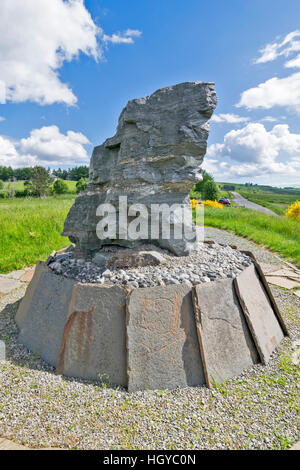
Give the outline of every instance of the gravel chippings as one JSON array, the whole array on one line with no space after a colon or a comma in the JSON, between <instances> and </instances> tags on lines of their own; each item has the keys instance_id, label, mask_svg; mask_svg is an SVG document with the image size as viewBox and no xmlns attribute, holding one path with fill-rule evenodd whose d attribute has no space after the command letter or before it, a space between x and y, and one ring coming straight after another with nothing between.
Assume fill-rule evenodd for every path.
<instances>
[{"instance_id":1,"label":"gravel chippings","mask_svg":"<svg viewBox=\"0 0 300 470\"><path fill-rule=\"evenodd\" d=\"M139 288L188 283L194 285L203 282L209 282L227 277L234 278L248 266L252 263L251 259L247 256L233 249L228 245L223 246L218 243L209 244L199 243L198 249L189 256L183 257L179 257L164 253L165 262L158 266L147 266L134 268L110 269L104 266L100 267L91 262L80 258L76 260L72 252L57 255L48 266L57 274L76 279L84 283L116 284L125 285L131 285L132 287Z\"/></svg>"},{"instance_id":2,"label":"gravel chippings","mask_svg":"<svg viewBox=\"0 0 300 470\"><path fill-rule=\"evenodd\" d=\"M299 391L300 299L284 289L271 288L291 334L291 338L285 338L267 366L257 364L238 377L210 390L204 387L192 387L167 391L163 390L138 392L130 394L126 390L113 388L108 382L79 380L60 376L35 353L29 351L17 342L18 329L13 319L25 290L23 287L0 299L0 339L5 340L7 361L0 362L0 436L33 448L51 447L73 449L259 449L288 449L300 438L297 423L300 408ZM272 256L263 260L272 263ZM256 255L259 260L259 251Z\"/></svg>"}]
</instances>

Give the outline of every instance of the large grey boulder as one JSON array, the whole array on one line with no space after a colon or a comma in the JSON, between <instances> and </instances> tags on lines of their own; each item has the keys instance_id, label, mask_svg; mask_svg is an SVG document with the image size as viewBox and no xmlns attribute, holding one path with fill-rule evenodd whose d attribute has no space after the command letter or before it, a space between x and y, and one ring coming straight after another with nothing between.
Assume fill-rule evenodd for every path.
<instances>
[{"instance_id":1,"label":"large grey boulder","mask_svg":"<svg viewBox=\"0 0 300 470\"><path fill-rule=\"evenodd\" d=\"M90 166L89 186L77 198L66 219L63 234L76 244L78 250L87 255L93 255L106 244L116 244L121 246L130 247L147 242L166 248L178 255L186 255L195 247L196 235L192 222L189 228L192 236L175 239L173 230L181 223L180 218L172 214L168 217L171 227L170 237L165 237L161 231L154 238L149 231L143 240L128 239L124 234L119 234L118 238L105 238L99 239L96 233L96 226L100 219L96 214L97 207L103 203L111 203L117 210L118 217L119 196L127 196L129 204L142 203L149 209L151 204L185 205L188 201L188 195L191 188L201 177L200 167L206 152L209 129L209 120L216 106L217 100L214 83L188 82L158 90L150 96L130 101L120 114L116 135L108 139L101 145L94 148ZM140 219L142 228L151 220L144 214L140 214Z\"/></svg>"}]
</instances>

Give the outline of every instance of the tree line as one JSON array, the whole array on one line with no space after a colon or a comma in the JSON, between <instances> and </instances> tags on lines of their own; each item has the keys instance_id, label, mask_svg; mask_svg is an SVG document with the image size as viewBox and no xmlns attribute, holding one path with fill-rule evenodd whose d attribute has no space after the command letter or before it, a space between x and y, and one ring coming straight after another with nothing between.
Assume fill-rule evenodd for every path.
<instances>
[{"instance_id":1,"label":"tree line","mask_svg":"<svg viewBox=\"0 0 300 470\"><path fill-rule=\"evenodd\" d=\"M31 179L32 175L37 167L27 167L14 169L9 166L0 166L0 180L7 182L8 181L28 181ZM88 178L89 174L89 166L79 166L77 167L67 169L69 170L59 168L51 171L49 167L47 170L48 174L61 179L65 180L78 181L82 178Z\"/></svg>"}]
</instances>

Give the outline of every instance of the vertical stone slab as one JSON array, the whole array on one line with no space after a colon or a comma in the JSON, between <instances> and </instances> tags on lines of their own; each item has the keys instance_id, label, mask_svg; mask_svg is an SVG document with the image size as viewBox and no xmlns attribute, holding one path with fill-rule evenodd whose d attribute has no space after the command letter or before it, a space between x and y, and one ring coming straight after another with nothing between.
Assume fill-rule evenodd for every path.
<instances>
[{"instance_id":1,"label":"vertical stone slab","mask_svg":"<svg viewBox=\"0 0 300 470\"><path fill-rule=\"evenodd\" d=\"M33 277L19 306L17 313L15 317L15 321L20 329L21 329L23 325L28 312L35 292L39 284L40 277L43 272L50 272L50 270L44 262L39 261L36 266Z\"/></svg>"},{"instance_id":2,"label":"vertical stone slab","mask_svg":"<svg viewBox=\"0 0 300 470\"><path fill-rule=\"evenodd\" d=\"M237 375L247 368L258 362L259 358L255 345L252 339L237 298L234 289L232 280L228 279L209 283L201 284L195 287L193 292L196 320L198 324L199 343L201 343L202 359L205 367L207 384L209 387L213 380L221 384L224 380Z\"/></svg>"},{"instance_id":3,"label":"vertical stone slab","mask_svg":"<svg viewBox=\"0 0 300 470\"><path fill-rule=\"evenodd\" d=\"M76 281L59 276L51 272L45 271L41 266L42 272L38 273L39 279L36 278L36 285L33 293L29 291L28 298L24 299L24 304L28 313L22 317L25 308L18 313L21 325L19 337L19 341L24 344L27 348L34 352L38 352L41 357L53 366L56 366L64 329L72 294Z\"/></svg>"},{"instance_id":4,"label":"vertical stone slab","mask_svg":"<svg viewBox=\"0 0 300 470\"><path fill-rule=\"evenodd\" d=\"M127 307L127 330L128 388L130 392L147 389L167 389L205 384L205 380L196 330L192 300L191 287L175 285L174 286L158 287L133 290L128 298Z\"/></svg>"},{"instance_id":5,"label":"vertical stone slab","mask_svg":"<svg viewBox=\"0 0 300 470\"><path fill-rule=\"evenodd\" d=\"M115 385L127 386L126 359L126 298L127 294L126 290L118 286L107 286L92 284L82 284L78 283L74 289L65 328L57 366L57 373L77 377L98 379L102 376Z\"/></svg>"},{"instance_id":6,"label":"vertical stone slab","mask_svg":"<svg viewBox=\"0 0 300 470\"><path fill-rule=\"evenodd\" d=\"M242 272L234 281L235 288L247 322L258 350L262 362L266 365L272 353L283 338L284 334L276 316L266 292L259 278L254 265L251 265Z\"/></svg>"}]
</instances>

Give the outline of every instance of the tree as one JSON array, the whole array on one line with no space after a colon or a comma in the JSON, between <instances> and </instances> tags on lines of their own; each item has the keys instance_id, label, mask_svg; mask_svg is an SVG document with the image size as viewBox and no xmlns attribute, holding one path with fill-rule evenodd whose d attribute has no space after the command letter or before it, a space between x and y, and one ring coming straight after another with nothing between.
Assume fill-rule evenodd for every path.
<instances>
[{"instance_id":1,"label":"tree","mask_svg":"<svg viewBox=\"0 0 300 470\"><path fill-rule=\"evenodd\" d=\"M0 189L1 191L4 187L4 183L1 179L0 181Z\"/></svg>"},{"instance_id":2,"label":"tree","mask_svg":"<svg viewBox=\"0 0 300 470\"><path fill-rule=\"evenodd\" d=\"M86 178L81 178L79 179L81 180L77 181L76 186L76 192L78 193L84 190L88 184L88 179Z\"/></svg>"},{"instance_id":3,"label":"tree","mask_svg":"<svg viewBox=\"0 0 300 470\"><path fill-rule=\"evenodd\" d=\"M0 167L0 179L4 181L12 180L14 176L14 171L11 167L1 166Z\"/></svg>"},{"instance_id":4,"label":"tree","mask_svg":"<svg viewBox=\"0 0 300 470\"><path fill-rule=\"evenodd\" d=\"M39 166L34 166L36 167L31 168L31 175L29 181L25 181L24 185L30 194L34 195L39 197L47 195L50 191L51 187L51 177L48 170L43 167Z\"/></svg>"},{"instance_id":5,"label":"tree","mask_svg":"<svg viewBox=\"0 0 300 470\"><path fill-rule=\"evenodd\" d=\"M196 183L194 187L193 188L194 191L202 193L201 194L203 199L203 196L204 186L207 181L213 181L213 177L208 173L204 170L202 170L202 180Z\"/></svg>"},{"instance_id":6,"label":"tree","mask_svg":"<svg viewBox=\"0 0 300 470\"><path fill-rule=\"evenodd\" d=\"M68 187L67 183L63 180L62 179L58 179L54 182L53 187L53 192L56 194L63 194L68 192Z\"/></svg>"},{"instance_id":7,"label":"tree","mask_svg":"<svg viewBox=\"0 0 300 470\"><path fill-rule=\"evenodd\" d=\"M212 180L208 180L204 185L203 192L203 199L206 200L210 200L215 201L213 200L218 200L219 196L219 192L217 184Z\"/></svg>"},{"instance_id":8,"label":"tree","mask_svg":"<svg viewBox=\"0 0 300 470\"><path fill-rule=\"evenodd\" d=\"M81 166L73 168L70 171L70 179L72 180L79 181L81 177L82 178L88 178L89 176L89 167L87 166Z\"/></svg>"}]
</instances>

